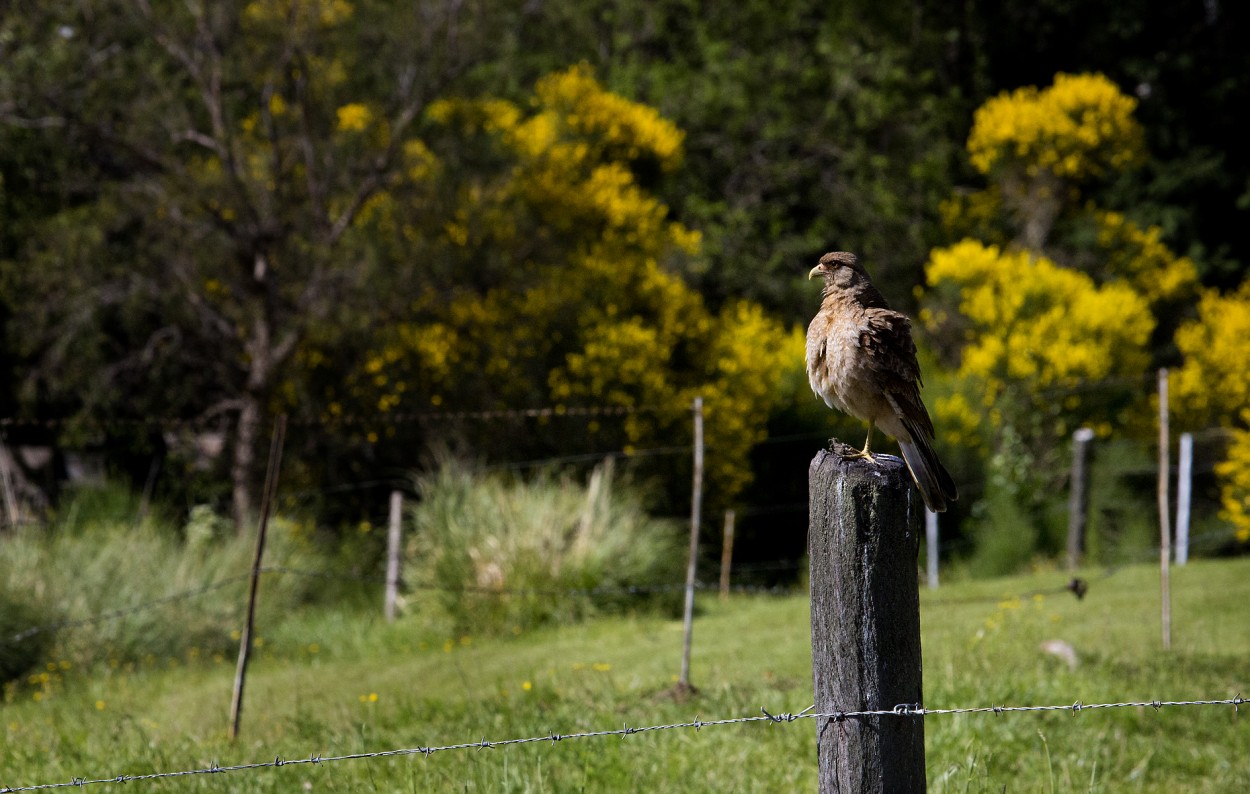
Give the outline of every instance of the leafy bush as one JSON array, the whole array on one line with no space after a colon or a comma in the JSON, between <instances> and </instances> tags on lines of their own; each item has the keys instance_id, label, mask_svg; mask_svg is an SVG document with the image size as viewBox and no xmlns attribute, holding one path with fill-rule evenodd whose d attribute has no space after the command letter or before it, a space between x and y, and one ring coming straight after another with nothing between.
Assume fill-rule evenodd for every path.
<instances>
[{"instance_id":1,"label":"leafy bush","mask_svg":"<svg viewBox=\"0 0 1250 794\"><path fill-rule=\"evenodd\" d=\"M46 658L51 635L47 633L33 630L57 621L55 614L41 603L33 602L29 594L21 594L6 583L0 582L0 684L15 680L42 663Z\"/></svg>"},{"instance_id":2,"label":"leafy bush","mask_svg":"<svg viewBox=\"0 0 1250 794\"><path fill-rule=\"evenodd\" d=\"M224 533L204 510L194 511L185 533L154 520L135 520L134 512L112 516L80 505L117 504L117 500L101 500L98 493L84 493L63 511L64 520L46 527L26 528L0 540L0 579L11 593L27 594L21 601L56 605L60 617L50 620L36 611L19 622L50 626L36 635L42 643L25 651L83 667L102 662L120 664L225 652L238 642L231 634L241 628L244 599L254 546L254 533ZM265 566L315 567L303 546L295 540L293 523L277 518L270 523ZM278 614L303 600L316 581L302 577L272 575L262 581L261 610ZM0 593L0 628L13 621L4 597ZM0 656L8 651L4 641L14 632L0 631Z\"/></svg>"},{"instance_id":3,"label":"leafy bush","mask_svg":"<svg viewBox=\"0 0 1250 794\"><path fill-rule=\"evenodd\" d=\"M670 522L650 518L638 493L616 483L611 462L594 469L584 486L568 477L542 473L528 483L500 475L476 474L462 464L445 459L434 470L416 479L420 500L411 515L416 528L407 549L411 586L440 603L459 631L501 630L549 622L577 621L593 613L631 608L658 597L675 603L674 591L629 594L628 587L678 582L682 563L678 529Z\"/></svg>"}]
</instances>

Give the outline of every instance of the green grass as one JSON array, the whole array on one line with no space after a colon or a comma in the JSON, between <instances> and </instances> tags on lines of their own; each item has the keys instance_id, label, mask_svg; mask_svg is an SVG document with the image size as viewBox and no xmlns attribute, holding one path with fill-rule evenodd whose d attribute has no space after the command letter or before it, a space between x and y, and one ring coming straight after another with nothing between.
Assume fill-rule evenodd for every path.
<instances>
[{"instance_id":1,"label":"green grass","mask_svg":"<svg viewBox=\"0 0 1250 794\"><path fill-rule=\"evenodd\" d=\"M607 618L501 637L447 636L415 614L387 626L372 612L310 607L258 628L262 640L248 685L242 736L233 746L225 737L234 659L154 659L133 668L59 669L9 688L0 717L0 787L245 763L332 755L668 723L803 710L811 701L808 606L805 598L740 597L723 604L707 596L695 625L693 679L700 692L682 703L668 694L679 666L681 621L649 616ZM1016 598L1067 581L1058 573L954 584L921 595L927 707L1087 703L1163 699L1214 699L1250 694L1250 560L1194 563L1173 571L1173 650L1160 650L1157 569L1142 565L1104 579L1090 571L1091 589L1084 602L1066 594ZM758 723L441 753L430 756L347 761L126 784L126 791L787 791L815 789L814 723L804 720L782 725ZM1250 716L1222 706L929 717L925 724L930 791L1238 791L1250 777ZM1064 639L1081 657L1075 670L1038 649L1048 639Z\"/></svg>"}]
</instances>

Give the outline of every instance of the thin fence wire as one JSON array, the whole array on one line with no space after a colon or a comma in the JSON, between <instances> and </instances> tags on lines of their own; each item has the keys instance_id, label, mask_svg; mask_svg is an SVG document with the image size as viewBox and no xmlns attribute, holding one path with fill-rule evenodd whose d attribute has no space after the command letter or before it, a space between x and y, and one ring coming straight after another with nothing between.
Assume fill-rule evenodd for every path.
<instances>
[{"instance_id":1,"label":"thin fence wire","mask_svg":"<svg viewBox=\"0 0 1250 794\"><path fill-rule=\"evenodd\" d=\"M446 592L503 597L526 596L634 596L679 592L685 589L685 582L613 585L587 588L498 588L468 585L456 586L406 582L402 585L406 591ZM225 578L196 588L85 617L32 626L7 637L0 637L0 646L17 644L40 633L70 629L123 618L148 610L199 597L248 579L244 574ZM999 603L1013 598L1028 599L1036 596L1059 595L1069 591L1079 599L1084 598L1090 586L1105 581L1133 563L1149 561L1158 556L1158 549L1148 547L1106 568L1095 578L1072 577L1066 584L1014 594L957 598L922 598L923 607ZM379 575L346 573L341 571L321 571L279 566L265 566L260 573L268 575L287 575L326 580L386 585L386 577ZM797 585L764 585L734 584L728 589L735 594L781 596L800 594L804 589ZM733 567L735 574L775 570L803 570L804 564L798 560L785 560L771 563L748 564ZM1213 547L1236 538L1234 532L1223 530L1200 534L1190 539L1191 546ZM719 583L696 581L695 588L699 592L719 591Z\"/></svg>"},{"instance_id":2,"label":"thin fence wire","mask_svg":"<svg viewBox=\"0 0 1250 794\"><path fill-rule=\"evenodd\" d=\"M505 597L512 596L598 596L649 595L683 591L686 586L684 582L632 585L610 585L588 588L496 588L467 585L453 586L426 584L404 584L407 591L429 591ZM202 596L248 579L249 575L244 574L223 579L197 588L77 619L58 621L27 628L6 638L0 636L0 646L17 644L40 633L84 626L120 619L149 610ZM319 571L268 565L259 571L265 575L288 575L325 580L385 585L386 577L379 575L353 574L334 571ZM734 585L729 589L734 593L778 596L795 594L799 591L794 587L774 586ZM719 584L697 581L694 586L697 591L719 591Z\"/></svg>"},{"instance_id":3,"label":"thin fence wire","mask_svg":"<svg viewBox=\"0 0 1250 794\"><path fill-rule=\"evenodd\" d=\"M651 595L683 591L685 582L615 585L585 588L499 588L469 585L455 586L406 582L403 586L406 591L445 592L504 597L529 596L626 596ZM17 644L40 633L75 628L118 619L173 603L196 598L246 580L247 574L230 577L182 592L81 618L54 622L31 627L0 640L0 646ZM1033 597L1071 593L1080 599L1086 595L1090 585L1099 583L1117 574L1133 561L1129 560L1108 567L1097 577L1090 579L1074 577L1064 584L1014 594L957 598L922 598L922 607L1000 603L1013 598L1028 599ZM267 575L287 575L334 581L386 585L386 577L379 575L346 573L341 571L321 571L279 566L265 566L260 573ZM734 594L781 596L797 595L804 589L797 585L764 585L734 584L728 589ZM773 570L802 570L803 562L795 561L735 566L734 571L743 573ZM1223 531L1204 534L1191 539L1191 544L1212 539L1232 540L1233 533ZM696 581L694 589L701 592L720 591L719 583ZM1137 556L1146 561L1156 556L1159 550L1146 548Z\"/></svg>"},{"instance_id":4,"label":"thin fence wire","mask_svg":"<svg viewBox=\"0 0 1250 794\"><path fill-rule=\"evenodd\" d=\"M689 409L688 403L670 405L646 404L631 406L606 405L568 406L562 405L459 411L400 412L364 415L342 415L330 417L292 417L288 423L299 426L333 426L371 424L378 425L402 424L426 421L498 420L543 418L624 416L637 413L676 412ZM16 416L0 417L0 428L19 427L25 428L56 429L72 425L87 428L140 427L165 429L215 430L230 424L220 414L207 417L182 417L32 418Z\"/></svg>"},{"instance_id":5,"label":"thin fence wire","mask_svg":"<svg viewBox=\"0 0 1250 794\"><path fill-rule=\"evenodd\" d=\"M199 597L249 579L249 575L245 574L216 581L207 585L122 608L96 614L85 618L60 621L28 628L7 638L0 638L0 644L16 644L40 633L84 626L124 618L148 610L174 603Z\"/></svg>"},{"instance_id":6,"label":"thin fence wire","mask_svg":"<svg viewBox=\"0 0 1250 794\"><path fill-rule=\"evenodd\" d=\"M337 755L312 754L305 758L285 759L278 755L271 761L224 765L215 763L203 768L133 775L85 776L62 782L0 788L0 794L68 788L82 788L89 785L117 784L204 775L244 772L291 766L332 764L339 762L415 756L429 757L437 753L468 750L486 750L531 744L558 743L563 741L634 735L680 729L693 729L698 732L705 728L752 723L787 724L809 719L841 722L854 719L877 718L924 718L934 716L969 714L1009 714L1035 712L1067 712L1075 715L1087 711L1127 708L1152 709L1157 712L1165 708L1189 706L1232 706L1239 714L1239 706L1249 702L1239 694L1230 699L1128 701L1085 704L1079 701L1069 704L1018 706L988 706L928 709L918 704L900 704L891 709L818 712L811 706L798 713L772 713L761 707L762 715L706 720L696 717L693 721L635 727L625 724L620 728L562 734L555 732L530 737L477 741Z\"/></svg>"}]
</instances>

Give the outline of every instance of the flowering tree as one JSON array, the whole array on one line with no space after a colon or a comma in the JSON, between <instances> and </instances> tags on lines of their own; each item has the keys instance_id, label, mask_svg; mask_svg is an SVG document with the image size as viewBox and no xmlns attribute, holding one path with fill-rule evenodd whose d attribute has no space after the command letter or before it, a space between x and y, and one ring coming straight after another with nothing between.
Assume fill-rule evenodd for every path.
<instances>
[{"instance_id":1,"label":"flowering tree","mask_svg":"<svg viewBox=\"0 0 1250 794\"><path fill-rule=\"evenodd\" d=\"M1176 373L1175 388L1179 413L1194 426L1201 427L1214 424L1231 428L1232 435L1226 458L1215 470L1221 481L1221 494L1225 515L1236 527L1238 540L1250 543L1250 373L1244 364L1250 360L1250 281L1234 293L1225 296L1209 290L1201 297L1197 319L1182 325L1175 340L1185 359L1183 367Z\"/></svg>"},{"instance_id":2,"label":"flowering tree","mask_svg":"<svg viewBox=\"0 0 1250 794\"><path fill-rule=\"evenodd\" d=\"M1006 492L1014 504L1035 508L1062 468L1057 458L1061 443L1083 423L1104 436L1130 425L1146 402L1140 383L1175 324L1176 309L1195 293L1197 270L1188 258L1176 256L1163 242L1160 228L1139 226L1122 213L1104 210L1082 196L1082 191L1145 160L1141 128L1133 117L1136 103L1102 75L1058 75L1047 89L1028 87L994 97L977 110L967 144L970 162L987 180L985 189L951 199L943 207L945 226L963 242L932 250L926 270L929 291L922 319L940 349L958 363L956 378L962 387L934 402L941 426L954 442L982 443L988 455L992 494Z\"/></svg>"},{"instance_id":3,"label":"flowering tree","mask_svg":"<svg viewBox=\"0 0 1250 794\"><path fill-rule=\"evenodd\" d=\"M553 405L558 412L579 404L635 409L618 422L588 422L586 431L601 447L669 446L674 435L688 435L690 403L695 395L704 396L708 445L718 449L708 468L709 486L728 499L750 480L749 448L761 438L782 371L801 358L802 340L748 301L730 301L715 311L667 265L698 254L700 235L668 219L669 209L645 187L647 180L672 171L680 164L682 133L653 109L604 90L583 65L549 75L538 82L531 102L522 104L491 98L441 100L428 113L448 138L435 129L422 149L424 167L442 183L436 192L453 198L438 237L439 256L451 263L446 280L413 297L411 315L390 326L340 385L327 381L328 412L383 412L378 428L364 428L367 441L385 434L385 413ZM506 449L512 454L534 439L504 438L497 427L470 432L479 450ZM361 221L383 235L402 238L405 232L388 217L394 208L380 207Z\"/></svg>"},{"instance_id":4,"label":"flowering tree","mask_svg":"<svg viewBox=\"0 0 1250 794\"><path fill-rule=\"evenodd\" d=\"M1055 220L1065 203L1077 199L1079 185L1125 170L1144 161L1143 132L1133 116L1137 101L1121 93L1115 85L1102 75L1069 75L1060 73L1052 86L1042 90L1029 86L991 98L976 111L967 146L972 165L998 188L999 194L1020 228L1019 244L1033 250L1042 250Z\"/></svg>"}]
</instances>

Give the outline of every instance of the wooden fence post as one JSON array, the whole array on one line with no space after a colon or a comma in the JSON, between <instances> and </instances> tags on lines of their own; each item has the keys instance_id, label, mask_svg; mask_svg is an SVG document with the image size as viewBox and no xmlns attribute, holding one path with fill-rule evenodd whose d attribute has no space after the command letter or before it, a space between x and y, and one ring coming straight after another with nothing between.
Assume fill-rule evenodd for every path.
<instances>
[{"instance_id":1,"label":"wooden fence post","mask_svg":"<svg viewBox=\"0 0 1250 794\"><path fill-rule=\"evenodd\" d=\"M842 458L838 452L820 451L809 467L809 540L813 669L816 711L822 714L868 710L885 710L922 704L921 653L917 560L919 539L911 521L921 502L911 489L909 474L900 458L877 454L875 461ZM925 792L924 729L922 716L817 717L819 791L856 793Z\"/></svg>"},{"instance_id":2,"label":"wooden fence post","mask_svg":"<svg viewBox=\"0 0 1250 794\"><path fill-rule=\"evenodd\" d=\"M8 525L15 528L19 521L19 512L12 475L16 465L16 458L9 453L2 436L0 439L0 490L3 494L4 507Z\"/></svg>"},{"instance_id":3,"label":"wooden fence post","mask_svg":"<svg viewBox=\"0 0 1250 794\"><path fill-rule=\"evenodd\" d=\"M249 591L244 628L241 633L240 646L235 678L228 737L232 741L237 738L241 722L242 707L247 670L253 641L254 620L268 523L277 486L287 421L286 415L282 414L278 418L273 432L263 492L257 539L250 576Z\"/></svg>"},{"instance_id":4,"label":"wooden fence post","mask_svg":"<svg viewBox=\"0 0 1250 794\"><path fill-rule=\"evenodd\" d=\"M1188 561L1192 492L1193 435L1187 432L1181 434L1179 438L1176 537L1175 561L1178 566L1184 566Z\"/></svg>"},{"instance_id":5,"label":"wooden fence post","mask_svg":"<svg viewBox=\"0 0 1250 794\"><path fill-rule=\"evenodd\" d=\"M937 589L939 585L939 523L938 514L926 509L925 514L926 546L926 564L927 584L929 589Z\"/></svg>"},{"instance_id":6,"label":"wooden fence post","mask_svg":"<svg viewBox=\"0 0 1250 794\"><path fill-rule=\"evenodd\" d=\"M690 682L690 663L691 659L695 582L697 564L699 529L701 519L702 485L704 458L703 435L703 404L702 397L695 397L693 403L694 423L692 497L689 557L685 589L684 617L683 622L683 650L679 680L677 687L680 692L686 693L694 689Z\"/></svg>"},{"instance_id":7,"label":"wooden fence post","mask_svg":"<svg viewBox=\"0 0 1250 794\"><path fill-rule=\"evenodd\" d=\"M1069 513L1067 547L1067 567L1069 571L1077 569L1081 565L1085 548L1085 532L1087 523L1088 501L1088 473L1087 462L1089 445L1094 436L1093 429L1082 427L1073 432L1073 456L1070 480Z\"/></svg>"},{"instance_id":8,"label":"wooden fence post","mask_svg":"<svg viewBox=\"0 0 1250 794\"><path fill-rule=\"evenodd\" d=\"M1169 494L1170 470L1168 384L1169 374L1167 368L1160 368L1158 373L1159 433L1159 465L1157 490L1161 544L1160 551L1160 565L1162 646L1166 650L1170 649L1171 638L1170 568L1171 546Z\"/></svg>"},{"instance_id":9,"label":"wooden fence post","mask_svg":"<svg viewBox=\"0 0 1250 794\"><path fill-rule=\"evenodd\" d=\"M732 564L735 524L735 512L727 509L724 520L722 553L719 586L720 601L727 601L729 594L731 568Z\"/></svg>"},{"instance_id":10,"label":"wooden fence post","mask_svg":"<svg viewBox=\"0 0 1250 794\"><path fill-rule=\"evenodd\" d=\"M391 491L389 508L386 580L385 589L384 616L387 622L393 622L395 618L399 579L403 495L399 490Z\"/></svg>"}]
</instances>

